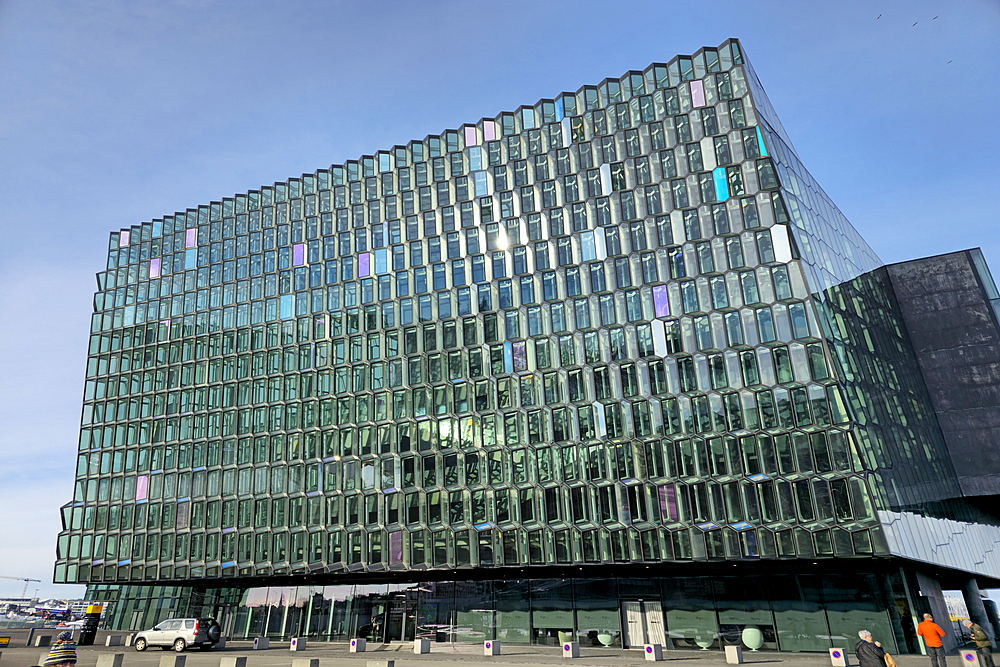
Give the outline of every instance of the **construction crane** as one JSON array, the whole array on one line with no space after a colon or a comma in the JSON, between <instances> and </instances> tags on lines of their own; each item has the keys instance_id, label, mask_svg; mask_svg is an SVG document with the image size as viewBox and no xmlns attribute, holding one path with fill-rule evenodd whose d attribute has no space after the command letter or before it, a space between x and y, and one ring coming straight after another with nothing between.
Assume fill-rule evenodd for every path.
<instances>
[{"instance_id":1,"label":"construction crane","mask_svg":"<svg viewBox=\"0 0 1000 667\"><path fill-rule=\"evenodd\" d=\"M21 597L26 599L26 595L30 582L40 582L40 580L25 578L5 576L0 575L0 578L5 579L16 580L25 582Z\"/></svg>"}]
</instances>

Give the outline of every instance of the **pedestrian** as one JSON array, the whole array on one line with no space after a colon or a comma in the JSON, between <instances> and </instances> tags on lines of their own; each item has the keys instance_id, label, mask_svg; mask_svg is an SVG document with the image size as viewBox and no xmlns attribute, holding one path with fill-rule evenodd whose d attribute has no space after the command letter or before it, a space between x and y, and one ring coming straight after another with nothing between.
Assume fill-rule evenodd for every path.
<instances>
[{"instance_id":1,"label":"pedestrian","mask_svg":"<svg viewBox=\"0 0 1000 667\"><path fill-rule=\"evenodd\" d=\"M933 616L926 612L923 616L924 620L918 624L917 630L917 634L923 637L926 648L931 660L931 667L947 667L943 645L941 639L945 636L945 632L933 620Z\"/></svg>"},{"instance_id":2,"label":"pedestrian","mask_svg":"<svg viewBox=\"0 0 1000 667\"><path fill-rule=\"evenodd\" d=\"M51 648L43 664L43 667L75 667L77 661L76 644L73 640L73 631L64 631L58 634L56 643Z\"/></svg>"},{"instance_id":3,"label":"pedestrian","mask_svg":"<svg viewBox=\"0 0 1000 667\"><path fill-rule=\"evenodd\" d=\"M974 623L970 620L966 619L962 622L970 634L970 638L976 643L979 660L982 667L994 667L994 663L992 657L992 641L980 625Z\"/></svg>"},{"instance_id":4,"label":"pedestrian","mask_svg":"<svg viewBox=\"0 0 1000 667\"><path fill-rule=\"evenodd\" d=\"M855 648L855 653L860 667L886 667L885 658L885 651L881 648L881 644L873 640L871 633L867 630L862 630L858 632L860 639Z\"/></svg>"}]
</instances>

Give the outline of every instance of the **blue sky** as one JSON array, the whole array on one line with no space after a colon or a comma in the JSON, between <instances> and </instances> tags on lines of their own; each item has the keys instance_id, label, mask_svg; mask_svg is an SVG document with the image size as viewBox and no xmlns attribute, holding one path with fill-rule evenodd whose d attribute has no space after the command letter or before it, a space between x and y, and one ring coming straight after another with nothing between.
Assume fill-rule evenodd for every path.
<instances>
[{"instance_id":1,"label":"blue sky","mask_svg":"<svg viewBox=\"0 0 1000 667\"><path fill-rule=\"evenodd\" d=\"M408 2L283 2L4 0L0 5L0 433L0 575L37 578L41 595L81 595L82 587L55 586L50 583L59 506L70 499L94 278L104 264L108 232L350 159L589 84L739 36L803 162L885 262L980 246L1000 279L998 138L995 108L1000 88L1000 4L994 1L932 2L670 2L483 2L475 0ZM21 584L0 579L0 596L20 594Z\"/></svg>"}]
</instances>

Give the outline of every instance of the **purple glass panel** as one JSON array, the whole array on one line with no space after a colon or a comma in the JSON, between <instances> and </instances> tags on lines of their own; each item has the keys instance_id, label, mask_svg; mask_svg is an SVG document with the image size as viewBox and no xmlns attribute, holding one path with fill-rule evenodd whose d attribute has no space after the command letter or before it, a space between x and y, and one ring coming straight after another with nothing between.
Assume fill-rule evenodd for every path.
<instances>
[{"instance_id":1,"label":"purple glass panel","mask_svg":"<svg viewBox=\"0 0 1000 667\"><path fill-rule=\"evenodd\" d=\"M667 288L665 285L653 286L653 294L655 317L665 317L669 316L669 305L667 293Z\"/></svg>"},{"instance_id":2,"label":"purple glass panel","mask_svg":"<svg viewBox=\"0 0 1000 667\"><path fill-rule=\"evenodd\" d=\"M495 140L496 138L495 121L489 120L483 122L484 140L489 141Z\"/></svg>"},{"instance_id":3,"label":"purple glass panel","mask_svg":"<svg viewBox=\"0 0 1000 667\"><path fill-rule=\"evenodd\" d=\"M186 239L185 248L193 248L197 246L197 228L194 228L186 230Z\"/></svg>"},{"instance_id":4,"label":"purple glass panel","mask_svg":"<svg viewBox=\"0 0 1000 667\"><path fill-rule=\"evenodd\" d=\"M119 247L124 247L129 245L130 239L130 230L124 230L120 232L119 241Z\"/></svg>"},{"instance_id":5,"label":"purple glass panel","mask_svg":"<svg viewBox=\"0 0 1000 667\"><path fill-rule=\"evenodd\" d=\"M527 370L526 342L522 341L513 343L513 365L515 371L522 371Z\"/></svg>"},{"instance_id":6,"label":"purple glass panel","mask_svg":"<svg viewBox=\"0 0 1000 667\"><path fill-rule=\"evenodd\" d=\"M395 564L401 564L403 561L403 548L402 531L393 531L389 533L389 561L390 565Z\"/></svg>"},{"instance_id":7,"label":"purple glass panel","mask_svg":"<svg viewBox=\"0 0 1000 667\"><path fill-rule=\"evenodd\" d=\"M702 80L695 80L690 82L690 86L692 99L692 105L695 107L701 107L705 106L705 100L704 85Z\"/></svg>"},{"instance_id":8,"label":"purple glass panel","mask_svg":"<svg viewBox=\"0 0 1000 667\"><path fill-rule=\"evenodd\" d=\"M138 501L147 499L148 491L148 486L149 480L148 475L142 475L137 478L135 499Z\"/></svg>"},{"instance_id":9,"label":"purple glass panel","mask_svg":"<svg viewBox=\"0 0 1000 667\"><path fill-rule=\"evenodd\" d=\"M478 145L478 140L477 131L475 126L465 126L465 143L466 147L469 147Z\"/></svg>"},{"instance_id":10,"label":"purple glass panel","mask_svg":"<svg viewBox=\"0 0 1000 667\"><path fill-rule=\"evenodd\" d=\"M293 266L300 266L304 264L304 254L305 244L293 244Z\"/></svg>"},{"instance_id":11,"label":"purple glass panel","mask_svg":"<svg viewBox=\"0 0 1000 667\"><path fill-rule=\"evenodd\" d=\"M359 255L358 270L358 277L368 277L370 274L370 253L362 253Z\"/></svg>"},{"instance_id":12,"label":"purple glass panel","mask_svg":"<svg viewBox=\"0 0 1000 667\"><path fill-rule=\"evenodd\" d=\"M190 502L179 502L177 506L175 528L179 530L188 528L190 511Z\"/></svg>"},{"instance_id":13,"label":"purple glass panel","mask_svg":"<svg viewBox=\"0 0 1000 667\"><path fill-rule=\"evenodd\" d=\"M149 277L152 278L157 278L160 276L160 272L161 258L154 258L150 260Z\"/></svg>"},{"instance_id":14,"label":"purple glass panel","mask_svg":"<svg viewBox=\"0 0 1000 667\"><path fill-rule=\"evenodd\" d=\"M676 520L677 516L677 511L675 489L672 485L668 485L659 487L658 492L661 516L664 521L671 520Z\"/></svg>"}]
</instances>

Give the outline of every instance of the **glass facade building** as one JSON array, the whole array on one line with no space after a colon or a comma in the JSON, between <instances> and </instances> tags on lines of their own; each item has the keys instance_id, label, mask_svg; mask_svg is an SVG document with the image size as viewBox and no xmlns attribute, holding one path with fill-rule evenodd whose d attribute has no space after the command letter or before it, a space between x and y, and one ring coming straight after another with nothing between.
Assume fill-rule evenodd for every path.
<instances>
[{"instance_id":1,"label":"glass facade building","mask_svg":"<svg viewBox=\"0 0 1000 667\"><path fill-rule=\"evenodd\" d=\"M88 598L112 601L111 624L133 630L180 613L215 613L232 637L310 637L554 643L573 635L585 645L715 647L739 641L747 625L760 628L765 649L824 651L868 627L898 652L916 651L911 618L928 605L922 571L993 583L1000 575L999 524L986 504L964 492L895 292L894 277L802 166L736 39L481 121L112 233L107 268L97 275L74 496L63 508L54 580L89 584ZM986 303L997 297L984 262L969 252Z\"/></svg>"}]
</instances>

